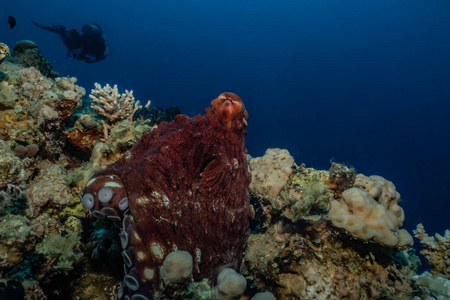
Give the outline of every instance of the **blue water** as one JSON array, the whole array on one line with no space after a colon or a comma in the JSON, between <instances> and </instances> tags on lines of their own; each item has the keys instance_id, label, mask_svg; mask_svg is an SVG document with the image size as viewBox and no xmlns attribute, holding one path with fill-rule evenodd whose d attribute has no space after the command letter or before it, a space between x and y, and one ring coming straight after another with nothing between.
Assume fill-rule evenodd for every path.
<instances>
[{"instance_id":1,"label":"blue water","mask_svg":"<svg viewBox=\"0 0 450 300\"><path fill-rule=\"evenodd\" d=\"M161 1L86 1L23 1L4 1L0 7L0 40L12 47L18 40L29 39L34 41L60 74L79 77L78 83L89 91L95 82L117 84L120 90L131 89L141 102L150 99L153 105L164 108L178 104L183 113L192 116L201 112L222 91L236 92L244 101L250 116L246 146L252 156L261 156L268 147L287 148L294 156L297 163L328 170L330 159L354 165L358 171L367 175L380 175L394 182L402 196L401 204L406 214L405 228L411 230L421 221L429 233L441 232L450 227L450 158L450 121L450 5L448 1L412 1L390 0L368 1L305 0L289 1L248 0L230 1L171 0ZM112 55L102 62L90 64L65 58L66 49L59 37L34 26L32 20L46 25L59 24L78 29L85 23L100 23L113 50ZM11 31L6 23L8 14L17 17L17 26Z\"/></svg>"}]
</instances>

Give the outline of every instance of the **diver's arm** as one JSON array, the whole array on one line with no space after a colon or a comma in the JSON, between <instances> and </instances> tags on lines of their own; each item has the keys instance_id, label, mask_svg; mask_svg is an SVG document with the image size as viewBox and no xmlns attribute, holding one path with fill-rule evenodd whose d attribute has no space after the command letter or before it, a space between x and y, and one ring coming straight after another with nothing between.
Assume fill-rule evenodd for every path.
<instances>
[{"instance_id":1,"label":"diver's arm","mask_svg":"<svg viewBox=\"0 0 450 300\"><path fill-rule=\"evenodd\" d=\"M67 32L65 26L61 25L52 25L51 27L43 25L33 21L31 21L33 24L42 29L45 30L59 34L63 34Z\"/></svg>"},{"instance_id":2,"label":"diver's arm","mask_svg":"<svg viewBox=\"0 0 450 300\"><path fill-rule=\"evenodd\" d=\"M31 21L33 24L42 29L46 30L51 31L50 27L43 25L33 21Z\"/></svg>"}]
</instances>

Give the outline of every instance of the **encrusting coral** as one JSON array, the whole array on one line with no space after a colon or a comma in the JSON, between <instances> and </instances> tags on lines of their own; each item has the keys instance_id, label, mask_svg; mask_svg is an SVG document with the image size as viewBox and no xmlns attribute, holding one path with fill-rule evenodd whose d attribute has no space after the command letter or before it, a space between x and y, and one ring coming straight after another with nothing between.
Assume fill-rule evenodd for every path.
<instances>
[{"instance_id":1,"label":"encrusting coral","mask_svg":"<svg viewBox=\"0 0 450 300\"><path fill-rule=\"evenodd\" d=\"M22 260L24 253L32 249L37 239L38 234L37 233L39 225L31 225L29 220L25 217L13 215L8 215L0 219L0 272L7 270L14 266Z\"/></svg>"},{"instance_id":2,"label":"encrusting coral","mask_svg":"<svg viewBox=\"0 0 450 300\"><path fill-rule=\"evenodd\" d=\"M274 214L282 213L283 216L294 222L303 219L314 218L318 218L320 214L329 211L330 202L333 198L333 192L326 183L329 178L328 171L317 170L303 166L297 166L287 150L275 148L276 149L268 149L263 157L251 158L249 163L252 176L252 182L250 186L251 193L260 200L266 210L270 210Z\"/></svg>"},{"instance_id":3,"label":"encrusting coral","mask_svg":"<svg viewBox=\"0 0 450 300\"><path fill-rule=\"evenodd\" d=\"M39 214L40 209L49 203L49 202L55 205L62 205L67 204L70 200L69 188L65 181L65 173L61 166L55 164L51 164L47 161L42 161L39 174L29 183L29 187L27 191L27 196L30 201L30 211L31 215L35 215Z\"/></svg>"},{"instance_id":4,"label":"encrusting coral","mask_svg":"<svg viewBox=\"0 0 450 300\"><path fill-rule=\"evenodd\" d=\"M22 182L26 176L23 163L14 153L7 144L5 141L0 140L0 188L6 187L9 184L16 184Z\"/></svg>"},{"instance_id":5,"label":"encrusting coral","mask_svg":"<svg viewBox=\"0 0 450 300\"><path fill-rule=\"evenodd\" d=\"M284 187L280 194L281 203L283 204L283 216L294 222L296 222L302 219L316 219L320 217L320 214L328 211L330 207L330 203L333 198L333 193L325 182L328 178L328 174L326 171L316 170L312 168L306 168L303 165L295 169L293 176L291 176L288 182Z\"/></svg>"},{"instance_id":6,"label":"encrusting coral","mask_svg":"<svg viewBox=\"0 0 450 300\"><path fill-rule=\"evenodd\" d=\"M266 150L264 156L251 159L249 163L250 171L252 175L252 180L249 188L260 196L274 197L278 196L282 189L286 184L293 171L294 160L287 149L272 148Z\"/></svg>"}]
</instances>

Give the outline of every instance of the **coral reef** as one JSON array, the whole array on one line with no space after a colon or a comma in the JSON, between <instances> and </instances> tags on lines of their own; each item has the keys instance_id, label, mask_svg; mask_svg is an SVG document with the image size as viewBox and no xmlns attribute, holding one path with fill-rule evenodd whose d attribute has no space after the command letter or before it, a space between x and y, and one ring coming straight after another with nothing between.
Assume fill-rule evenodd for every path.
<instances>
[{"instance_id":1,"label":"coral reef","mask_svg":"<svg viewBox=\"0 0 450 300\"><path fill-rule=\"evenodd\" d=\"M71 78L71 85L64 85L58 84L69 80L64 78L51 79L44 77L35 67L21 68L10 62L5 62L0 67L8 76L5 86L0 89L0 93L3 97L0 106L0 138L8 141L9 146L22 152L20 146L29 147L28 145L35 145L38 149L42 149L45 154L55 157L63 153L64 141L61 137L66 122L81 104L81 99L85 94L84 88L77 86L75 78ZM32 154L26 154L28 159Z\"/></svg>"},{"instance_id":2,"label":"coral reef","mask_svg":"<svg viewBox=\"0 0 450 300\"><path fill-rule=\"evenodd\" d=\"M431 273L417 274L419 257L413 254L411 235L401 228L406 215L399 205L400 196L393 183L379 176L364 176L348 165L333 162L329 170L319 170L296 163L287 150L275 148L267 150L263 157L255 158L245 155L244 141L247 114L241 100L233 94L223 94L206 109L206 115L187 118L174 107L166 110L150 107L140 109L131 92L119 94L117 88L96 86L92 95L97 101L87 97L75 77L58 77L32 41L21 41L0 65L0 278L0 298L51 299L96 299L129 298L145 300L154 296L160 299L431 299L449 299L449 234L428 236L420 223L414 233L424 247L421 253L432 267ZM125 265L113 263L123 260Z\"/></svg>"},{"instance_id":3,"label":"coral reef","mask_svg":"<svg viewBox=\"0 0 450 300\"><path fill-rule=\"evenodd\" d=\"M94 216L124 221L121 236L126 274L124 278L124 294L150 298L155 293L159 279L159 267L168 253L176 249L189 252L194 259L193 273L194 279L215 278L215 269L226 265L239 267L243 250L248 234L249 218L252 212L248 199L248 187L250 180L245 155L244 141L247 113L241 99L232 93L224 93L212 102L205 115L192 118L179 114L173 122L163 124L157 129L143 136L139 142L117 162L100 171L87 183L82 200L85 207L91 210Z\"/></svg>"},{"instance_id":4,"label":"coral reef","mask_svg":"<svg viewBox=\"0 0 450 300\"><path fill-rule=\"evenodd\" d=\"M413 292L408 280L411 270L410 264L399 269L381 247L366 247L362 244L354 243L329 230L327 222L322 219L318 221L310 221L299 226L283 240L276 239L278 234L272 226L265 234L255 234L250 236L245 254L245 261L243 274L254 282L259 288L270 290L279 299L380 299L396 297L407 299Z\"/></svg>"},{"instance_id":5,"label":"coral reef","mask_svg":"<svg viewBox=\"0 0 450 300\"><path fill-rule=\"evenodd\" d=\"M398 206L400 196L392 183L378 176L366 177L361 174L355 176L354 169L341 164L333 163L329 171L322 171L295 165L293 161L289 163L292 171L287 179L283 180L284 186L276 188L281 192L272 194L262 193L258 186L251 185L251 190L254 197L253 202L258 220L256 234L250 235L245 254L243 274L248 278L260 289L271 290L279 299L340 299L344 298L357 299L370 299L397 296L410 297L414 294L410 284L410 277L415 271L414 258L405 252L398 252L393 246L403 249L412 244L412 238L406 231L397 229L402 225L404 218L403 210ZM362 240L355 240L357 228L366 234L368 225L354 222L355 216L349 217L349 206L355 208L355 212L366 219L373 219L374 231L380 230L387 234L395 241L394 245L383 238L375 239L370 244L370 236L359 236ZM267 161L253 160L253 174L256 178L260 168L264 170ZM339 219L351 219L345 231L333 229ZM347 210L337 211L337 205L346 206ZM373 214L372 205L379 210L378 215ZM369 190L379 203L363 189ZM352 199L355 192L359 199ZM271 180L277 182L279 176ZM380 214L386 218L378 218ZM396 282L390 279L397 278Z\"/></svg>"},{"instance_id":6,"label":"coral reef","mask_svg":"<svg viewBox=\"0 0 450 300\"><path fill-rule=\"evenodd\" d=\"M14 153L10 148L4 141L0 140L0 188L5 187L9 184L16 184L21 182L25 179L25 175L24 166L22 162Z\"/></svg>"},{"instance_id":7,"label":"coral reef","mask_svg":"<svg viewBox=\"0 0 450 300\"><path fill-rule=\"evenodd\" d=\"M58 84L67 80L63 78L56 79L50 78L56 74L51 71L51 66L42 58L35 44L29 41L16 44L12 54L0 66L3 80L0 84L0 222L1 251L0 277L19 280L25 288L27 299L45 299L45 294L40 285L50 281L57 274L71 270L81 257L79 252L81 228L80 217L86 217L78 198L74 204L73 190L66 183L66 167L75 163L65 155L64 140L61 133L65 124L81 103L81 98L85 94L84 89L75 84L76 79L70 79L71 86Z\"/></svg>"}]
</instances>

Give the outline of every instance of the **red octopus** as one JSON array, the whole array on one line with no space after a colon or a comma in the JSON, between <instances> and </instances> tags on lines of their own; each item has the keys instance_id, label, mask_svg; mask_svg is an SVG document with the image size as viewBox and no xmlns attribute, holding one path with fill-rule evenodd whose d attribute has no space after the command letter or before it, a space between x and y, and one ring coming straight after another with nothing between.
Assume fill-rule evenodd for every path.
<instances>
[{"instance_id":1,"label":"red octopus","mask_svg":"<svg viewBox=\"0 0 450 300\"><path fill-rule=\"evenodd\" d=\"M181 250L189 252L193 258L193 276L196 281L207 277L214 281L221 268L230 266L239 269L243 250L248 237L249 221L253 213L248 196L248 189L251 177L248 171L244 139L248 114L241 99L237 95L228 92L222 94L205 110L206 114L191 118L179 114L172 122L160 124L159 128L148 133L128 152L118 161L95 174L85 187L82 198L83 205L97 217L123 221L121 240L125 267L124 288L119 289L118 298L133 295L132 299L152 299L159 283L159 268L170 251Z\"/></svg>"}]
</instances>

